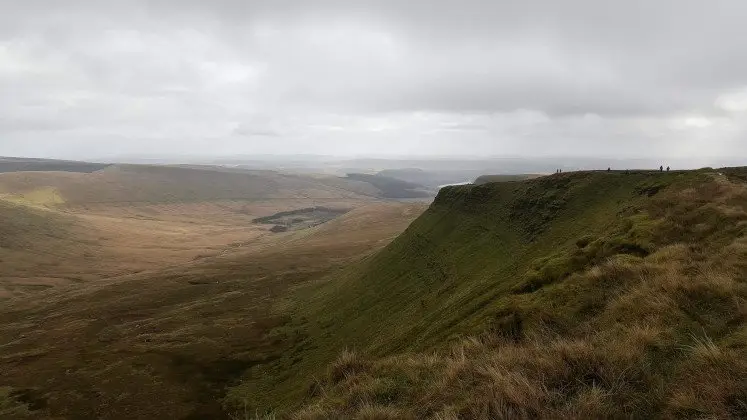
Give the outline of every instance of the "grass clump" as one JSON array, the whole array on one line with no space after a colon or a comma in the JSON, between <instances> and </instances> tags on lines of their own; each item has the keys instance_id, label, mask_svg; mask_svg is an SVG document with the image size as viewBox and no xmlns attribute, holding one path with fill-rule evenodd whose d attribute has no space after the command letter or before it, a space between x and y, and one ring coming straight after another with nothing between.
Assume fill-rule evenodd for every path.
<instances>
[{"instance_id":1,"label":"grass clump","mask_svg":"<svg viewBox=\"0 0 747 420\"><path fill-rule=\"evenodd\" d=\"M333 382L338 383L347 378L366 371L369 365L367 361L362 359L356 352L345 349L331 365L329 374L330 378Z\"/></svg>"}]
</instances>

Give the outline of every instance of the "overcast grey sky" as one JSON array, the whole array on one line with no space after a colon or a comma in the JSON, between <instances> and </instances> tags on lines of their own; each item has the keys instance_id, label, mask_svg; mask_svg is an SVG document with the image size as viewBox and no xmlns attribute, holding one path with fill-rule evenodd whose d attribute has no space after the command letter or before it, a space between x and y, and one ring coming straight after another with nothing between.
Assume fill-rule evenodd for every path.
<instances>
[{"instance_id":1,"label":"overcast grey sky","mask_svg":"<svg viewBox=\"0 0 747 420\"><path fill-rule=\"evenodd\" d=\"M522 1L484 0L316 0L150 0L0 0L0 155L82 158L122 155L296 153L339 155L397 155L652 156L687 158L747 156L747 1L739 0L526 0Z\"/></svg>"}]
</instances>

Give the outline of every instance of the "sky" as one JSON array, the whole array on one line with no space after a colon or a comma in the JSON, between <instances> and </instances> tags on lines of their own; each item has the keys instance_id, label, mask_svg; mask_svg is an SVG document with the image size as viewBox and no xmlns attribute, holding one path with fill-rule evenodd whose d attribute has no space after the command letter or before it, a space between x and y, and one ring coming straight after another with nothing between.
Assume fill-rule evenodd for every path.
<instances>
[{"instance_id":1,"label":"sky","mask_svg":"<svg viewBox=\"0 0 747 420\"><path fill-rule=\"evenodd\" d=\"M740 0L633 0L612 2L593 0L359 0L119 0L0 0L0 155L81 159L123 156L297 154L348 156L546 156L658 157L676 159L747 158L747 2Z\"/></svg>"}]
</instances>

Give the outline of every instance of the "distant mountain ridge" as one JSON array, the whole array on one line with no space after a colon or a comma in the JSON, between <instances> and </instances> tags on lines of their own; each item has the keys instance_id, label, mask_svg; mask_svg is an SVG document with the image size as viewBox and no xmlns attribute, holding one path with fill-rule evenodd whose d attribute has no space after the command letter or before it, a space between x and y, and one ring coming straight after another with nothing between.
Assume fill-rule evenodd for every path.
<instances>
[{"instance_id":1,"label":"distant mountain ridge","mask_svg":"<svg viewBox=\"0 0 747 420\"><path fill-rule=\"evenodd\" d=\"M428 190L425 186L395 178L376 174L348 173L347 179L369 183L380 190L383 197L387 198L398 199L422 198L433 197L433 192Z\"/></svg>"},{"instance_id":2,"label":"distant mountain ridge","mask_svg":"<svg viewBox=\"0 0 747 420\"><path fill-rule=\"evenodd\" d=\"M0 158L0 194L26 193L48 188L69 203L160 202L294 198L347 198L364 197L390 199L426 198L435 196L435 189L391 177L354 173L345 177L310 173L306 174L283 172L277 170L190 164L163 165L141 164L110 164L39 159L11 158Z\"/></svg>"},{"instance_id":3,"label":"distant mountain ridge","mask_svg":"<svg viewBox=\"0 0 747 420\"><path fill-rule=\"evenodd\" d=\"M45 171L51 172L55 171L85 173L91 173L105 168L110 165L108 164L73 161L41 159L8 157L0 157L0 173L12 172Z\"/></svg>"}]
</instances>

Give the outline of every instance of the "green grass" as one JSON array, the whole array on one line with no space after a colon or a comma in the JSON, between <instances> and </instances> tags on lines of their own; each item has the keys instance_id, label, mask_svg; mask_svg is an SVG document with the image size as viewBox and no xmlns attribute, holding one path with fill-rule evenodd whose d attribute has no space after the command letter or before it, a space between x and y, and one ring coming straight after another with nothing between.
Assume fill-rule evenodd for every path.
<instances>
[{"instance_id":1,"label":"green grass","mask_svg":"<svg viewBox=\"0 0 747 420\"><path fill-rule=\"evenodd\" d=\"M635 205L646 203L650 199L637 193L637 188L653 179L670 183L697 182L701 175L695 173L663 175L653 174L615 175L580 173L516 183L501 183L478 186L449 187L442 190L432 207L392 244L346 281L346 288L330 282L329 303L324 300L314 317L326 323L345 326L345 338L357 337L382 354L398 350L422 350L443 342L451 336L478 331L502 307L494 302L497 297L522 286L538 267L545 283L558 280L578 268L605 257L628 245L646 247L645 238L636 238L631 223L645 231L646 220L636 213ZM579 260L569 253L577 250L577 240L590 236L596 238ZM332 305L337 311L324 310Z\"/></svg>"},{"instance_id":2,"label":"green grass","mask_svg":"<svg viewBox=\"0 0 747 420\"><path fill-rule=\"evenodd\" d=\"M525 181L442 188L433 205L387 248L367 260L330 277L324 284L297 291L292 319L282 334L295 334L300 338L293 350L273 364L256 367L250 375L263 379L234 387L228 392L227 403L247 398L260 408L287 409L307 401L306 411L329 417L353 417L361 411L392 410L390 418L447 415L448 407L434 406L422 412L416 402L430 396L471 395L482 382L473 376L483 365L473 365L461 388L446 390L437 386L455 360L450 356L435 357L442 368L411 371L401 366L401 358L410 355L421 362L431 352L464 345L465 336L481 337L478 361L489 362L495 356L483 339L517 342L515 351L533 355L553 366L563 361L539 350L548 346L590 348L580 361L591 369L615 365L617 358L595 359L605 352L621 358L605 346L619 330L618 320L629 318L631 325L642 330L625 336L644 335L649 330L638 324L649 317L659 316L655 329L668 339L662 352L637 352L633 367L659 362L665 372L645 371L646 382L619 397L643 415L685 414L652 391L658 381L691 374L674 354L680 346L699 346L693 337L710 337L720 342L735 342L744 337L744 303L747 293L733 273L746 268L744 256L728 253L747 229L747 196L741 192L745 184L733 183L709 170L685 172L588 172L561 174ZM603 411L612 403L597 398L610 389L580 388L572 394L564 393L562 383L581 380L579 371L559 371L551 384L540 383L541 369L511 379L549 388L548 394L536 395L535 407L564 401L572 406L539 413L517 405L507 412L520 416L545 415L617 414ZM717 268L730 276L721 290L716 280L676 286L657 295L683 307L669 312L647 307L645 296L614 311L605 311L622 293L645 293L649 285L640 280L651 272L658 275L654 281L686 280L701 270L711 270L724 252L735 259L730 266ZM353 384L321 369L346 347L363 354L369 369L350 375L352 381L372 388L365 398L357 398L348 391ZM710 414L736 410L746 399L728 390L712 391L720 397L735 399L731 408L709 406L682 393L679 398ZM465 398L452 404L461 410L482 402ZM710 261L709 265L687 265L690 257ZM743 349L725 358L744 362ZM597 402L601 408L581 410L583 402ZM528 360L518 359L500 366L511 369ZM625 384L638 381L615 370ZM483 418L462 410L460 418ZM380 387L391 401L378 398ZM592 330L594 338L583 338ZM321 387L327 395L314 390Z\"/></svg>"}]
</instances>

